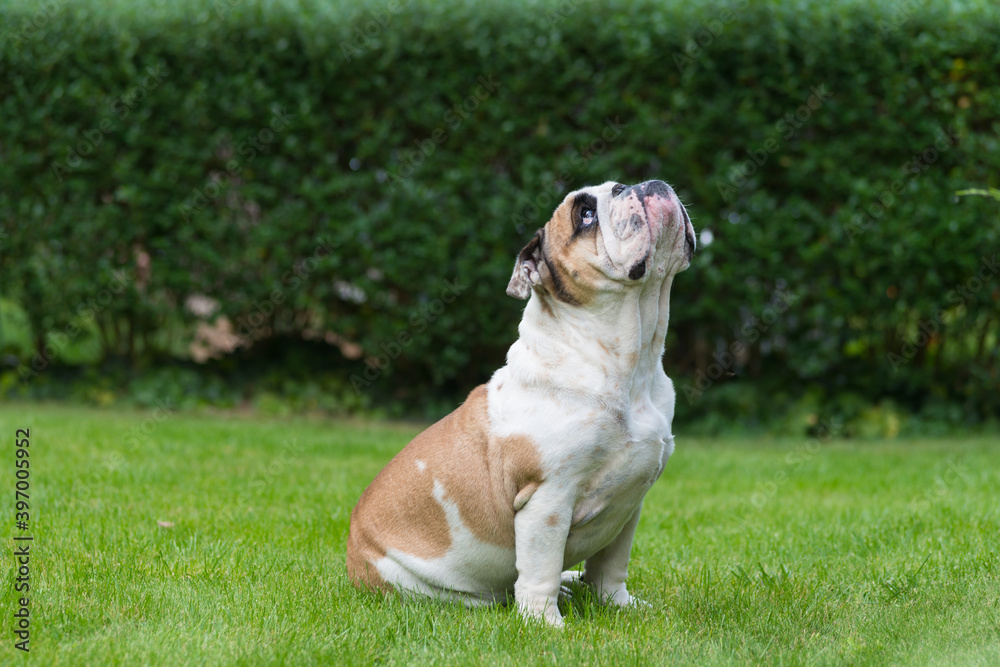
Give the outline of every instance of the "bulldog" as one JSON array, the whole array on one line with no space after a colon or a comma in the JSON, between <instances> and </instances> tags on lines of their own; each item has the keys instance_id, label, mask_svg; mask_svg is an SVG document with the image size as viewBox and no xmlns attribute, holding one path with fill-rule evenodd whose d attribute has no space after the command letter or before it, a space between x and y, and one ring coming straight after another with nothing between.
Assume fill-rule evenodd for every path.
<instances>
[{"instance_id":1,"label":"bulldog","mask_svg":"<svg viewBox=\"0 0 1000 667\"><path fill-rule=\"evenodd\" d=\"M689 266L695 246L695 232L686 210L668 184L655 180L629 186L612 182L571 192L518 255L506 293L528 301L505 366L472 392L461 406L412 440L374 479L351 512L346 571L358 587L455 600L474 606L505 602L511 592L521 614L558 627L564 623L556 602L566 581L582 579L607 603L624 606L639 602L626 588L627 566L644 496L662 472L673 448L674 387L662 368L672 277ZM563 572L583 561L583 572Z\"/></svg>"}]
</instances>

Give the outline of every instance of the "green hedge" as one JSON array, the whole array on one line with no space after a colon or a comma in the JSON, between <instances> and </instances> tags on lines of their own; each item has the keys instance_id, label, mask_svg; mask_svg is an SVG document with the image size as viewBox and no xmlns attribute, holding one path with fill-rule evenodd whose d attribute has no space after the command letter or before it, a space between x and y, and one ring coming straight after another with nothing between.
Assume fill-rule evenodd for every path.
<instances>
[{"instance_id":1,"label":"green hedge","mask_svg":"<svg viewBox=\"0 0 1000 667\"><path fill-rule=\"evenodd\" d=\"M26 311L36 349L18 353L22 391L75 341L93 336L103 356L126 356L138 366L184 355L198 317L183 306L192 295L208 295L248 340L287 336L333 341L327 353L342 362L343 380L375 395L412 400L426 393L456 394L489 376L514 338L521 304L503 295L515 254L565 192L586 183L662 178L676 186L704 240L691 267L676 283L666 363L680 390L679 415L721 410L750 415L811 391L820 412L832 396L852 396L866 405L887 397L909 408L956 405L966 421L1000 414L1000 277L993 262L1000 235L995 201L953 197L963 187L1000 185L1000 16L992 3L736 2L700 4L681 2L373 2L366 5L280 1L24 3L0 0L0 225L0 294ZM377 370L350 359L358 343ZM719 385L747 379L740 393Z\"/></svg>"}]
</instances>

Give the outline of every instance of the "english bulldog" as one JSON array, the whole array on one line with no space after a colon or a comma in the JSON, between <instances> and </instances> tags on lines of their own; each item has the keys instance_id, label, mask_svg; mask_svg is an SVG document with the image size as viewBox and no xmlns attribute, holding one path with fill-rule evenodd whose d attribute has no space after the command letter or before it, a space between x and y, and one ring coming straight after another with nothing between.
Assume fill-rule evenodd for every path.
<instances>
[{"instance_id":1,"label":"english bulldog","mask_svg":"<svg viewBox=\"0 0 1000 667\"><path fill-rule=\"evenodd\" d=\"M626 588L627 566L643 499L673 452L674 389L662 366L672 278L690 265L696 237L687 212L669 185L656 179L630 186L612 182L571 192L518 255L506 293L528 301L505 366L495 372L489 382L474 389L462 405L413 439L374 479L351 512L346 571L357 586L455 600L474 606L505 602L511 592L521 614L559 627L564 623L556 602L566 580L581 579L608 603L623 606L639 602ZM583 572L563 572L583 561Z\"/></svg>"}]
</instances>

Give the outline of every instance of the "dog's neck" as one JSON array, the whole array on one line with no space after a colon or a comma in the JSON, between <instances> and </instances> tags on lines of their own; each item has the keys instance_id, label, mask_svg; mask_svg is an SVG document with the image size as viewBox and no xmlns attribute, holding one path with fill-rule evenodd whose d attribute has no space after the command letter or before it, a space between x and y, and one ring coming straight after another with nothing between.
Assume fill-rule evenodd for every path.
<instances>
[{"instance_id":1,"label":"dog's neck","mask_svg":"<svg viewBox=\"0 0 1000 667\"><path fill-rule=\"evenodd\" d=\"M528 302L519 329L520 338L511 346L507 356L508 375L528 388L556 389L587 395L604 404L627 405L650 391L654 375L663 373L662 358L669 314L669 294L673 276L668 275L660 280L651 280L620 295L603 295L594 303L585 308L564 304L545 294L534 292Z\"/></svg>"}]
</instances>

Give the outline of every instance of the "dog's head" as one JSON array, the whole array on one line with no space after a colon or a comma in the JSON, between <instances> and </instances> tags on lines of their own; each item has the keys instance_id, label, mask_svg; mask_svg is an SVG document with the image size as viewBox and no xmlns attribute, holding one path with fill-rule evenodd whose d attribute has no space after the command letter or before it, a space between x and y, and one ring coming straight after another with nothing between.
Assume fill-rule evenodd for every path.
<instances>
[{"instance_id":1,"label":"dog's head","mask_svg":"<svg viewBox=\"0 0 1000 667\"><path fill-rule=\"evenodd\" d=\"M653 280L660 281L689 267L695 245L695 234L689 216L671 187L662 181L653 180L630 186L609 182L571 192L556 209L550 221L541 228L519 254L507 291L510 296L526 300L535 288L568 305L585 305L602 293L621 292Z\"/></svg>"}]
</instances>

